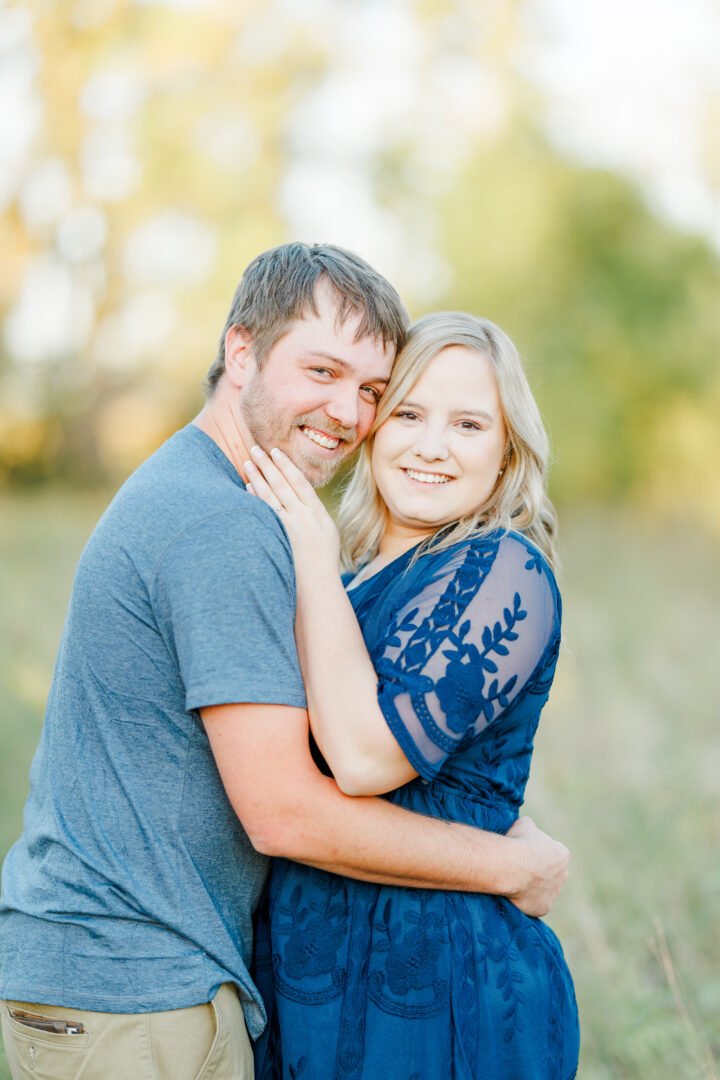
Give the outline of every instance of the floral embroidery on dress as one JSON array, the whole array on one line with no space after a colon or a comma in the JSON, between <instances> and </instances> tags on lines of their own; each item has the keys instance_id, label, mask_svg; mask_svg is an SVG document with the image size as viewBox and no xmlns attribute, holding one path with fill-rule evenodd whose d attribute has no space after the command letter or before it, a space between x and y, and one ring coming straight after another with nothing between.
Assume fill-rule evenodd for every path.
<instances>
[{"instance_id":1,"label":"floral embroidery on dress","mask_svg":"<svg viewBox=\"0 0 720 1080\"><path fill-rule=\"evenodd\" d=\"M374 920L372 953L380 962L369 975L368 994L378 1007L394 1015L417 1018L434 1015L447 1004L448 982L441 977L438 963L448 941L448 930L444 918L444 906L439 897L417 889L413 894L414 906L405 905L400 917L393 910L392 897L385 902L382 916Z\"/></svg>"},{"instance_id":2,"label":"floral embroidery on dress","mask_svg":"<svg viewBox=\"0 0 720 1080\"><path fill-rule=\"evenodd\" d=\"M293 999L319 1003L332 999L340 993L345 981L345 969L338 961L338 954L345 941L343 917L345 911L341 878L330 879L330 888L322 888L326 883L322 881L320 890L313 889L308 900L304 897L308 890L296 883L287 902L278 901L275 907L276 918L275 927L276 942L283 941L282 951L273 950L273 961L278 991ZM322 986L318 987L318 978L326 975Z\"/></svg>"}]
</instances>

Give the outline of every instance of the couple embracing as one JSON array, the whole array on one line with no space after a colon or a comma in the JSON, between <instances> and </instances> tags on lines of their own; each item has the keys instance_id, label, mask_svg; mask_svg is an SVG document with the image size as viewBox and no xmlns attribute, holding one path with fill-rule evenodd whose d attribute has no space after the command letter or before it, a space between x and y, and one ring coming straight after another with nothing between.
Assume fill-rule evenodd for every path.
<instances>
[{"instance_id":1,"label":"couple embracing","mask_svg":"<svg viewBox=\"0 0 720 1080\"><path fill-rule=\"evenodd\" d=\"M93 532L78 565L26 807L24 832L5 860L0 905L0 989L3 1037L14 1080L200 1080L571 1080L577 1068L578 1028L572 982L556 938L542 921L567 875L567 851L518 814L529 769L534 732L552 681L560 639L560 600L552 570L554 515L544 489L547 439L515 348L494 324L460 312L429 315L410 328L395 289L358 257L333 246L287 244L255 258L238 285L200 415L165 443L123 486ZM314 491L362 443L335 525Z\"/></svg>"}]
</instances>

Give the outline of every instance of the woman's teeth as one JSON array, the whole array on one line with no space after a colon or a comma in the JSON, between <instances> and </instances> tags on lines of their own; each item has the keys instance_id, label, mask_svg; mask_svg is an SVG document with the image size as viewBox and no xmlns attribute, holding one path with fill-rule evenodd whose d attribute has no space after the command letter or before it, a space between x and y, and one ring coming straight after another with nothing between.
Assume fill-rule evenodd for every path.
<instances>
[{"instance_id":1,"label":"woman's teeth","mask_svg":"<svg viewBox=\"0 0 720 1080\"><path fill-rule=\"evenodd\" d=\"M410 478L423 483L434 484L438 484L447 483L452 477L442 474L419 472L409 469L404 470Z\"/></svg>"},{"instance_id":2,"label":"woman's teeth","mask_svg":"<svg viewBox=\"0 0 720 1080\"><path fill-rule=\"evenodd\" d=\"M305 436L318 445L330 450L334 449L339 445L340 439L330 437L319 431L302 426L301 430Z\"/></svg>"}]
</instances>

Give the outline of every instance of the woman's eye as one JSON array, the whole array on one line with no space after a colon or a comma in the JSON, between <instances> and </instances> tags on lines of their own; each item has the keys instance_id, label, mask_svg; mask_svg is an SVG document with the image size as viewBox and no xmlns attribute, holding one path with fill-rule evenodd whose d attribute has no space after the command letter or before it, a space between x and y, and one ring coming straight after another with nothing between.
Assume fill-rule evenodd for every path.
<instances>
[{"instance_id":1,"label":"woman's eye","mask_svg":"<svg viewBox=\"0 0 720 1080\"><path fill-rule=\"evenodd\" d=\"M399 410L394 413L395 417L402 419L410 420L414 420L418 418L416 413L409 410Z\"/></svg>"},{"instance_id":2,"label":"woman's eye","mask_svg":"<svg viewBox=\"0 0 720 1080\"><path fill-rule=\"evenodd\" d=\"M472 432L480 431L482 430L481 426L477 423L473 421L467 420L461 420L460 425L461 429L465 431Z\"/></svg>"}]
</instances>

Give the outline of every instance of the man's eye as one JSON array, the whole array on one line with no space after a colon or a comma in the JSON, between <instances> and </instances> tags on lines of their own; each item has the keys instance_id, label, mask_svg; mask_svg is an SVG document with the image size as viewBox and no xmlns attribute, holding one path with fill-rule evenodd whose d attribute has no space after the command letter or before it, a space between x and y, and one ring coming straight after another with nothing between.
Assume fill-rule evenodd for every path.
<instances>
[{"instance_id":1,"label":"man's eye","mask_svg":"<svg viewBox=\"0 0 720 1080\"><path fill-rule=\"evenodd\" d=\"M379 402L381 395L379 391L373 387L369 386L364 386L360 388L360 392L369 402L376 404Z\"/></svg>"},{"instance_id":2,"label":"man's eye","mask_svg":"<svg viewBox=\"0 0 720 1080\"><path fill-rule=\"evenodd\" d=\"M332 373L329 369L321 367L311 367L312 372L321 375L332 375Z\"/></svg>"}]
</instances>

